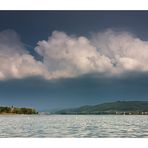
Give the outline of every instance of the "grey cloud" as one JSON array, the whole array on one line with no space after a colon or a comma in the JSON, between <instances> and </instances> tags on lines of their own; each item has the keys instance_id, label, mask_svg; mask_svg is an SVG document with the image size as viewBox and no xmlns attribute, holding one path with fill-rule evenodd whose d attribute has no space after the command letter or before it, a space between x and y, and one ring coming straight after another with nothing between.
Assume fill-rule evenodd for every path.
<instances>
[{"instance_id":1,"label":"grey cloud","mask_svg":"<svg viewBox=\"0 0 148 148\"><path fill-rule=\"evenodd\" d=\"M97 104L102 102L106 102L120 100L147 100L148 82L148 78L147 73L130 72L132 73L126 73L119 77L114 76L110 77L105 77L101 74L99 77L97 73L91 74L87 74L71 78L62 78L58 79L46 80L41 77L32 77L21 79L15 79L0 81L0 86L1 102L9 102L9 106L15 103L15 100L19 104L23 105L27 103L29 99L29 105L31 105L41 109L44 108L49 108L60 107L60 108L64 107L79 106L89 104Z\"/></svg>"}]
</instances>

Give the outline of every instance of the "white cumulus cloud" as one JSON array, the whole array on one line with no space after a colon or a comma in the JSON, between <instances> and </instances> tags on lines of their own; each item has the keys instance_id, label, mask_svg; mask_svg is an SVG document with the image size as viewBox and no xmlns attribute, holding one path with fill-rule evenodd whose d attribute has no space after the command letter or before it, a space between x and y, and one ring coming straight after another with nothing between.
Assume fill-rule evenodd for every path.
<instances>
[{"instance_id":1,"label":"white cumulus cloud","mask_svg":"<svg viewBox=\"0 0 148 148\"><path fill-rule=\"evenodd\" d=\"M0 80L12 78L21 78L29 76L47 75L46 74L47 71L44 65L39 61L36 61L33 56L30 55L27 51L24 46L21 42L19 36L14 31L10 30L8 30L0 32Z\"/></svg>"},{"instance_id":2,"label":"white cumulus cloud","mask_svg":"<svg viewBox=\"0 0 148 148\"><path fill-rule=\"evenodd\" d=\"M103 73L107 75L119 75L129 71L137 71L148 72L148 41L143 41L139 38L133 35L128 32L120 31L114 31L109 29L103 32L94 33L92 37L88 38L84 36L79 36L69 35L63 32L54 31L47 41L45 40L38 42L34 50L41 56L43 57L43 61L38 61L27 51L16 32L11 30L8 30L0 32L0 80L12 78L22 78L32 76L41 76L47 79L61 78L74 77L84 74L91 73Z\"/></svg>"},{"instance_id":3,"label":"white cumulus cloud","mask_svg":"<svg viewBox=\"0 0 148 148\"><path fill-rule=\"evenodd\" d=\"M44 60L43 63L47 68L48 66L48 70L53 76L54 77L71 77L87 73L94 72L104 72L109 70L112 66L111 62L109 58L105 56L100 54L87 38L82 36L78 37L73 36L69 36L63 32L60 32L54 31L51 37L49 37L48 41L40 41L39 40L38 45L35 49L39 54L43 56Z\"/></svg>"},{"instance_id":4,"label":"white cumulus cloud","mask_svg":"<svg viewBox=\"0 0 148 148\"><path fill-rule=\"evenodd\" d=\"M119 73L125 72L128 71L134 71L132 70L139 71L148 71L148 41L143 41L138 38L127 32L116 32L112 30L108 29L107 31L98 33L93 36L92 41L94 46L96 47L100 54L109 57L112 62L114 66L113 71Z\"/></svg>"}]
</instances>

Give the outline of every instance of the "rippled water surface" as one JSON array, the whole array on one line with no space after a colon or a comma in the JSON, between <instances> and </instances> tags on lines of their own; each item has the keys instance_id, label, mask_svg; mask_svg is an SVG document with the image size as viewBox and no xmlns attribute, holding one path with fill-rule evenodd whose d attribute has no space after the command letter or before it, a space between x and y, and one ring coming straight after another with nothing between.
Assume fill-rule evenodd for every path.
<instances>
[{"instance_id":1,"label":"rippled water surface","mask_svg":"<svg viewBox=\"0 0 148 148\"><path fill-rule=\"evenodd\" d=\"M53 137L51 138L58 137L89 137L87 138L95 137L97 138L102 137L106 138L107 137L148 137L148 117L146 114L145 116L139 115L0 115L0 137Z\"/></svg>"}]
</instances>

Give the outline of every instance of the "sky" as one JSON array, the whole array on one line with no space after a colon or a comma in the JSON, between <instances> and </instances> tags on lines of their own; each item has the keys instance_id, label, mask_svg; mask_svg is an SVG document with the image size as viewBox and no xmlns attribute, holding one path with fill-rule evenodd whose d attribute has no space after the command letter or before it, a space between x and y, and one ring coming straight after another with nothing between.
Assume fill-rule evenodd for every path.
<instances>
[{"instance_id":1,"label":"sky","mask_svg":"<svg viewBox=\"0 0 148 148\"><path fill-rule=\"evenodd\" d=\"M76 107L84 105L93 105L105 102L110 102L120 100L148 100L148 26L148 11L0 11L0 96L0 105L4 106L31 107L37 108L39 110L48 110L66 108Z\"/></svg>"}]
</instances>

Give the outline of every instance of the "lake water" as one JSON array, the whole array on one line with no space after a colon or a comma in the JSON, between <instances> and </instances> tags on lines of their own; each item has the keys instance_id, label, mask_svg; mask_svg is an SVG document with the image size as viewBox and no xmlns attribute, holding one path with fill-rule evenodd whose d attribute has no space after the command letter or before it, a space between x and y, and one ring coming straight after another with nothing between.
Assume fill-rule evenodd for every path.
<instances>
[{"instance_id":1,"label":"lake water","mask_svg":"<svg viewBox=\"0 0 148 148\"><path fill-rule=\"evenodd\" d=\"M85 137L91 138L93 137L97 138L120 137L128 137L126 138L135 137L148 137L148 116L146 115L92 115L0 115L0 137L47 137L51 138L62 137L64 138L69 137L78 137L76 138Z\"/></svg>"}]
</instances>

